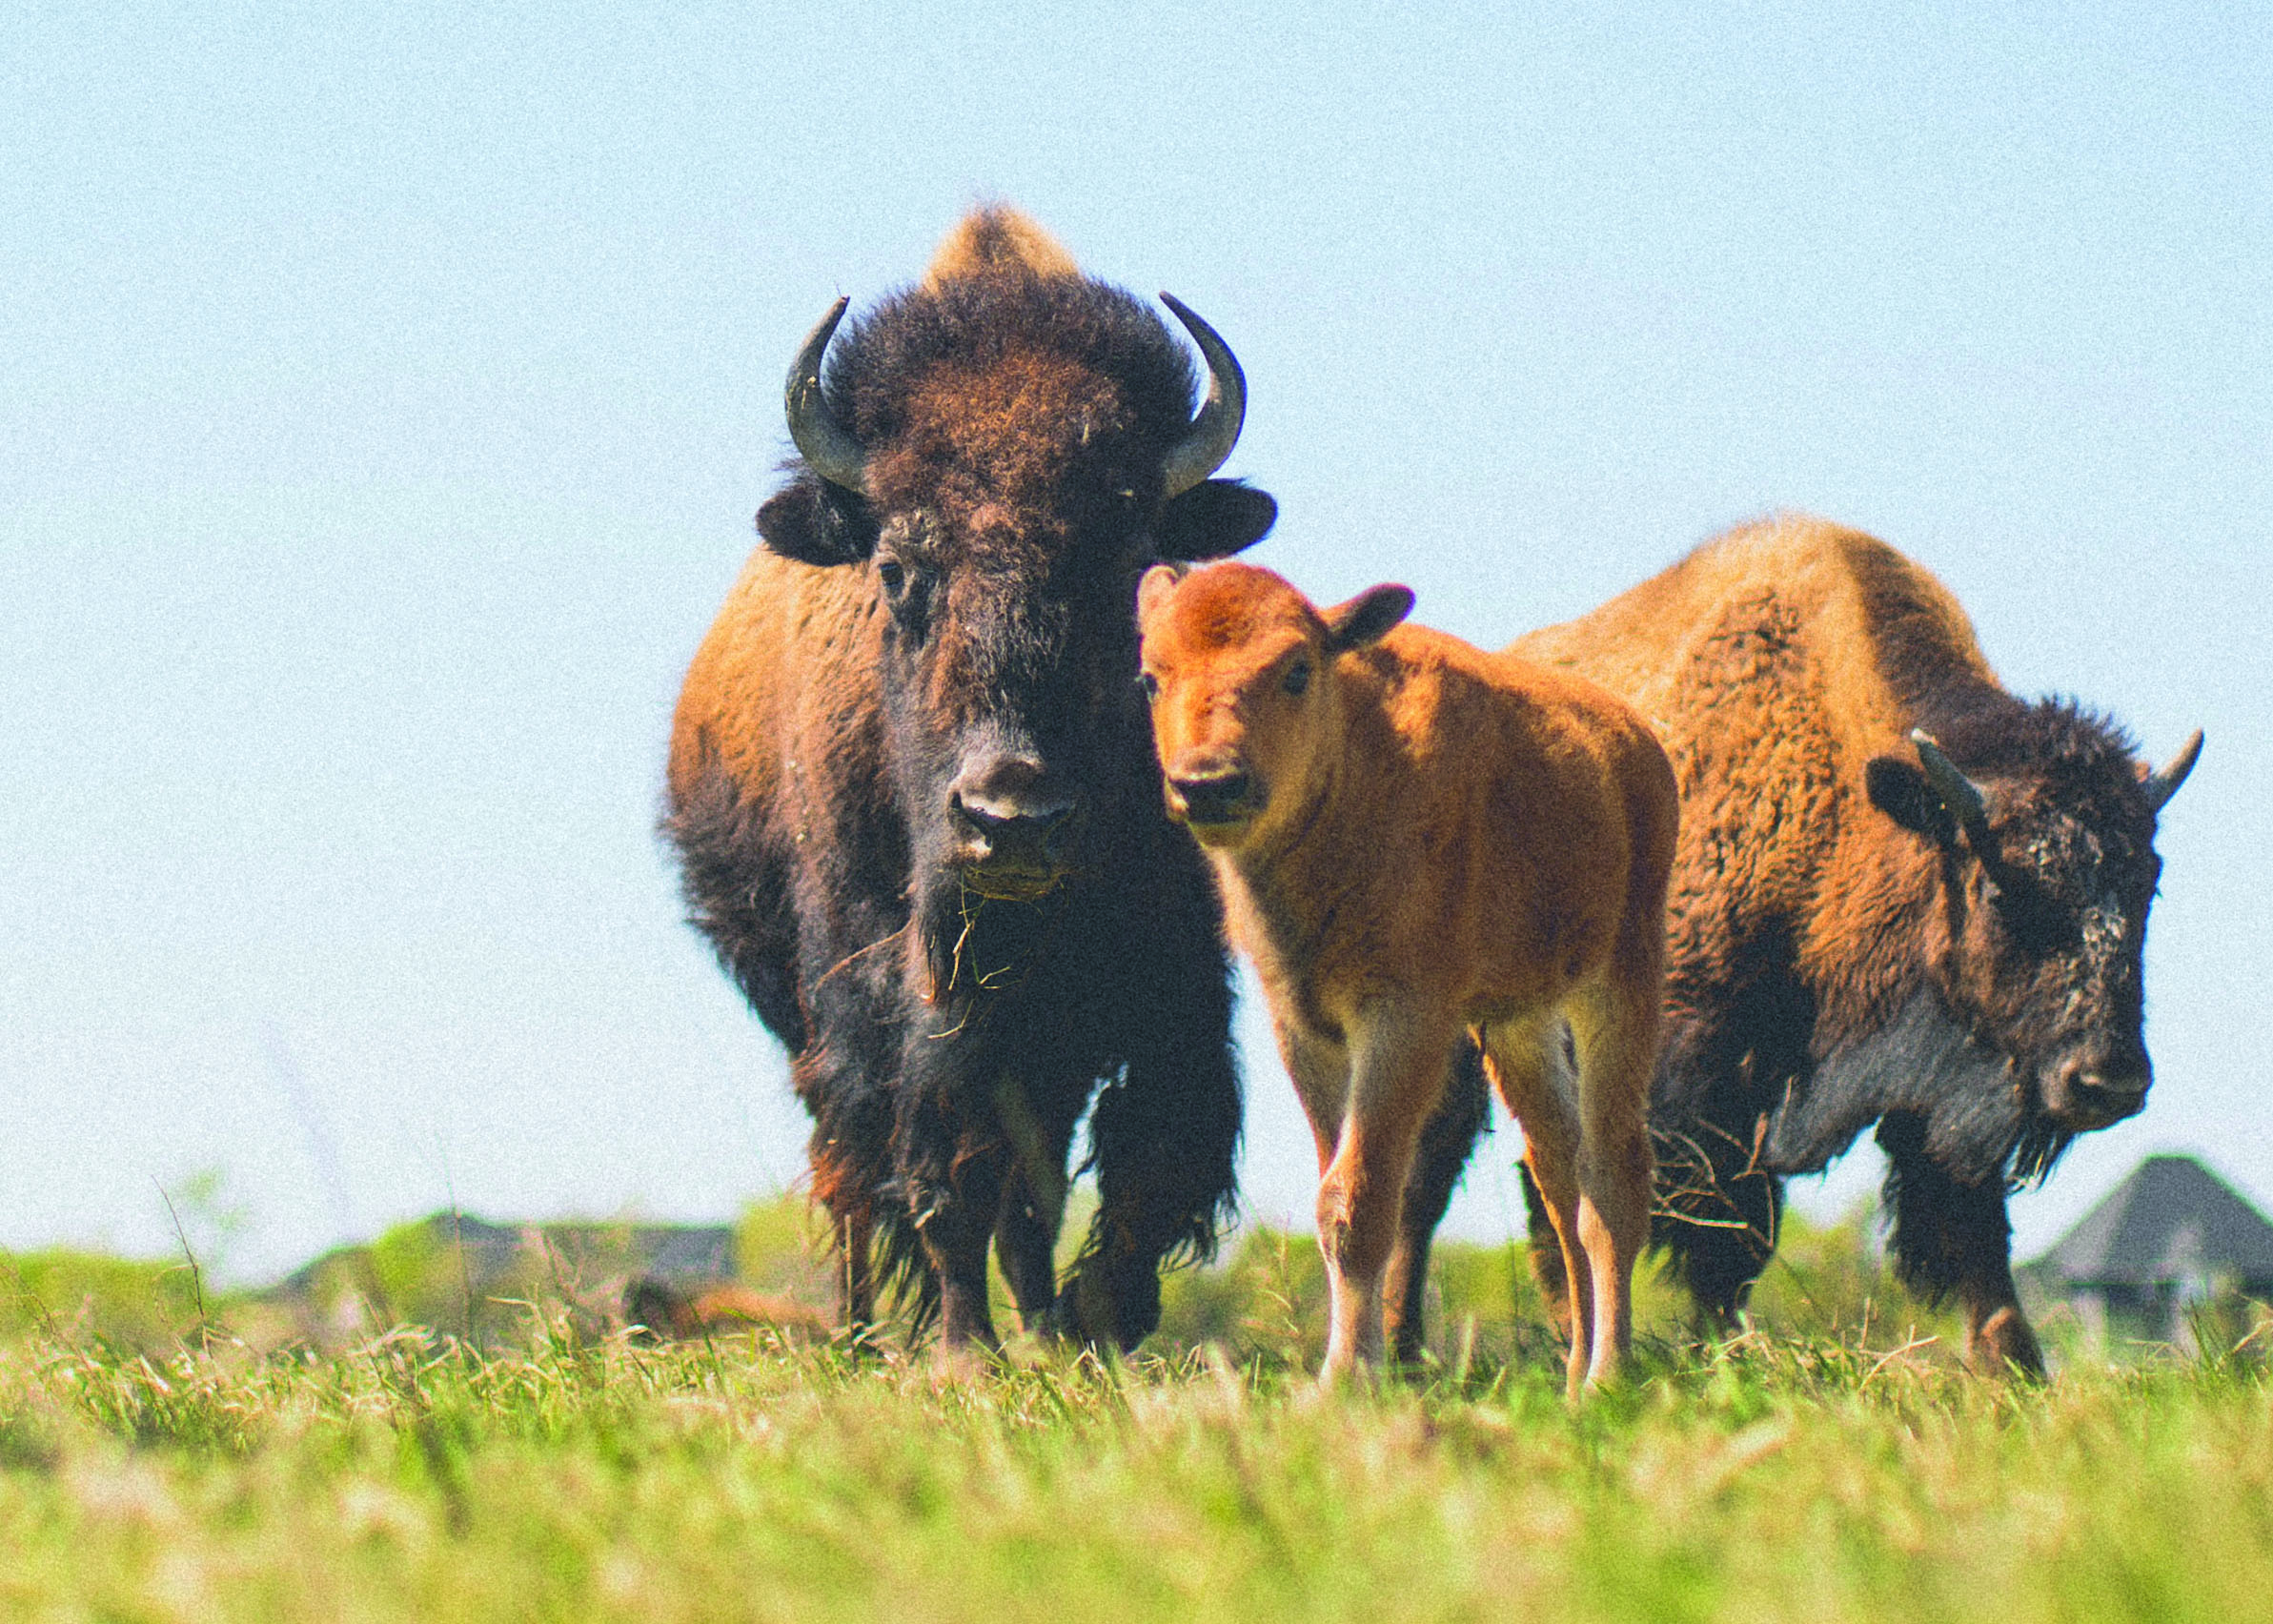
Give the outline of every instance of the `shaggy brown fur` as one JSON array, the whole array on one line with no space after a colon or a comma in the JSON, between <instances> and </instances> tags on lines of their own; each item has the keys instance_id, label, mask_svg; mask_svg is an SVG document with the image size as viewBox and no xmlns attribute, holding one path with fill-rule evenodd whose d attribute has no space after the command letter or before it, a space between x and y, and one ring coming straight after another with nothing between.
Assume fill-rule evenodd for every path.
<instances>
[{"instance_id":1,"label":"shaggy brown fur","mask_svg":"<svg viewBox=\"0 0 2273 1624\"><path fill-rule=\"evenodd\" d=\"M1592 683L1399 621L1412 602L1406 588L1382 587L1323 613L1275 574L1229 563L1185 576L1155 568L1141 588L1142 654L1169 811L1192 829L1217 870L1233 940L1256 961L1282 1049L1315 1133L1322 1175L1317 1218L1332 1300L1328 1379L1382 1358L1384 1282L1417 1140L1444 1087L1447 1059L1464 1034L1475 1033L1507 1106L1525 1126L1528 1157L1577 1291L1570 1390L1613 1376L1631 1343L1630 1273L1647 1235L1651 1167L1644 1116L1659 1025L1665 886L1674 841L1676 795L1665 755L1633 711ZM1573 1036L1575 1077L1565 1068L1564 1029Z\"/></svg>"},{"instance_id":2,"label":"shaggy brown fur","mask_svg":"<svg viewBox=\"0 0 2273 1624\"><path fill-rule=\"evenodd\" d=\"M821 393L862 465L852 477L798 462L758 517L762 541L689 668L673 732L665 830L679 849L694 919L792 1061L793 1082L814 1118L812 1193L834 1216L848 1320L863 1328L874 1313L873 1252L889 1281L913 1289L918 1329L937 1310L948 1345L993 1342L985 1277L990 1237L1026 1323L1126 1346L1158 1321L1157 1267L1171 1254L1207 1255L1230 1201L1240 1110L1218 911L1204 867L1162 815L1136 670L1133 598L1138 575L1155 559L1235 552L1269 527L1270 497L1214 478L1169 497L1164 471L1193 436L1194 375L1183 346L1144 303L1085 276L1030 220L991 209L957 228L926 278L835 335ZM1102 1203L1086 1246L1061 1291L1052 1264L1075 1127L1094 1101L1089 1132Z\"/></svg>"},{"instance_id":3,"label":"shaggy brown fur","mask_svg":"<svg viewBox=\"0 0 2273 1624\"><path fill-rule=\"evenodd\" d=\"M1519 639L1509 651L1588 676L1630 701L1657 727L1681 777L1681 837L1670 898L1667 1049L1651 1113L1659 1167L1659 1240L1671 1248L1703 1308L1730 1319L1773 1250L1784 1176L1819 1170L1875 1121L1890 1160L1888 1204L1898 1269L1929 1297L1955 1291L1966 1312L1968 1357L1986 1369L2040 1370L2040 1352L2013 1292L2005 1183L2042 1175L2070 1136L2139 1110L2151 1074L2141 1036L2141 949L2160 864L2152 849L2158 802L2177 786L2191 755L2153 781L2114 726L2064 703L2025 704L1999 687L1958 602L1935 579L1881 541L1796 517L1740 528L1582 619ZM1986 820L1974 831L1931 781L1912 730L1923 730L1984 795ZM1446 1152L1408 1218L1407 1248L1424 1250L1462 1152Z\"/></svg>"}]
</instances>

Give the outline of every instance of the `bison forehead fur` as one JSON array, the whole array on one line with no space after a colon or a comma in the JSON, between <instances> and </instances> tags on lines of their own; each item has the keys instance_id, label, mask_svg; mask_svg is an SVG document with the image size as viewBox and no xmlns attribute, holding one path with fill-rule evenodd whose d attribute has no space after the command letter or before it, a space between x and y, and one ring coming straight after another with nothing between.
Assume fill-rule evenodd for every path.
<instances>
[{"instance_id":1,"label":"bison forehead fur","mask_svg":"<svg viewBox=\"0 0 2273 1624\"><path fill-rule=\"evenodd\" d=\"M760 546L691 667L675 725L665 830L679 849L693 915L764 1022L790 1050L796 1086L814 1117L813 1189L834 1219L850 1319L869 1316L872 1249L893 1284L913 1288L919 1326L938 1310L950 1342L989 1339L984 1267L991 1238L1024 1317L1105 1340L1134 1341L1157 1319L1156 1266L1172 1252L1206 1252L1228 1207L1239 1115L1218 914L1204 869L1161 814L1135 677L1134 582L1152 559L1228 554L1258 538L1275 512L1269 497L1207 476L1236 436L1236 412L1218 408L1236 363L1206 326L1176 307L1208 353L1211 390L1196 417L1194 368L1160 318L1133 296L1087 278L1031 221L989 209L958 227L926 277L834 335L833 313L791 370L791 427L803 453L760 515ZM1050 1263L1074 1129L1090 1102L1101 1210L1073 1275L1059 1291Z\"/></svg>"}]
</instances>

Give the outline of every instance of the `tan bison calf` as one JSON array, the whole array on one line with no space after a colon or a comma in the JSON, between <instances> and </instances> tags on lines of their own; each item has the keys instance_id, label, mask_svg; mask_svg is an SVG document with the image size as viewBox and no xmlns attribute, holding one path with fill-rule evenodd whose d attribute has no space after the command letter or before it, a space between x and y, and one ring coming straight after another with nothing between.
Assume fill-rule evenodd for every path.
<instances>
[{"instance_id":1,"label":"tan bison calf","mask_svg":"<svg viewBox=\"0 0 2273 1624\"><path fill-rule=\"evenodd\" d=\"M1331 1298L1327 1380L1383 1357L1385 1281L1419 1130L1439 1100L1454 1045L1472 1034L1526 1139L1526 1160L1550 1208L1578 1309L1569 1364L1571 1391L1613 1376L1631 1344L1631 1271L1649 1232L1651 1167L1645 1115L1659 1033L1666 887L1674 847L1678 797L1667 758L1636 713L1592 682L1402 622L1413 600L1408 588L1381 585L1323 612L1279 577L1249 565L1223 564L1190 573L1156 566L1141 581L1142 662L1170 815L1190 828L1215 867L1233 941L1255 960L1279 1042L1315 1135L1323 1173L1316 1218Z\"/></svg>"}]
</instances>

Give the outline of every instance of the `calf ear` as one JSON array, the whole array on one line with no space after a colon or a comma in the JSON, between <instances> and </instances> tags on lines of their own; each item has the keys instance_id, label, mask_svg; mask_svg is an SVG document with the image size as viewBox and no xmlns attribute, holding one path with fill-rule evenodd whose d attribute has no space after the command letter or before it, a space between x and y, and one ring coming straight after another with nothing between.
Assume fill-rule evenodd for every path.
<instances>
[{"instance_id":1,"label":"calf ear","mask_svg":"<svg viewBox=\"0 0 2273 1624\"><path fill-rule=\"evenodd\" d=\"M1866 766L1866 789L1871 802L1903 828L1942 844L1955 839L1956 829L1950 813L1923 772L1908 761L1890 754L1873 758Z\"/></svg>"},{"instance_id":2,"label":"calf ear","mask_svg":"<svg viewBox=\"0 0 2273 1624\"><path fill-rule=\"evenodd\" d=\"M757 526L765 547L786 558L821 567L853 563L869 557L877 538L877 527L864 500L804 473L766 501L758 512Z\"/></svg>"},{"instance_id":3,"label":"calf ear","mask_svg":"<svg viewBox=\"0 0 2273 1624\"><path fill-rule=\"evenodd\" d=\"M1163 559L1201 560L1236 554L1261 538L1274 523L1278 505L1270 496L1233 480L1208 479L1164 504L1153 527L1156 551Z\"/></svg>"},{"instance_id":4,"label":"calf ear","mask_svg":"<svg viewBox=\"0 0 2273 1624\"><path fill-rule=\"evenodd\" d=\"M1188 571L1185 567L1168 564L1157 564L1147 570L1140 581L1137 602L1137 616L1140 627L1148 619L1158 605L1163 602Z\"/></svg>"},{"instance_id":5,"label":"calf ear","mask_svg":"<svg viewBox=\"0 0 2273 1624\"><path fill-rule=\"evenodd\" d=\"M1326 612L1328 652L1337 654L1367 646L1383 637L1409 615L1416 600L1412 590L1402 585L1380 584Z\"/></svg>"}]
</instances>

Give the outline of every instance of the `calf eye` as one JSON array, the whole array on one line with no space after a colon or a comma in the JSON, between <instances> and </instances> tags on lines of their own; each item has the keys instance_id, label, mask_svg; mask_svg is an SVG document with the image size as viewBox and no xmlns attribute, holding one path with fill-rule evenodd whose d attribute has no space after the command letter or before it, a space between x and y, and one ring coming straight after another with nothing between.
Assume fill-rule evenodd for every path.
<instances>
[{"instance_id":1,"label":"calf eye","mask_svg":"<svg viewBox=\"0 0 2273 1624\"><path fill-rule=\"evenodd\" d=\"M1160 684L1156 677L1148 672L1141 672L1138 679L1138 684L1148 700L1157 700L1160 692Z\"/></svg>"},{"instance_id":2,"label":"calf eye","mask_svg":"<svg viewBox=\"0 0 2273 1624\"><path fill-rule=\"evenodd\" d=\"M1306 660L1297 660L1287 671L1282 680L1283 689L1289 695L1299 696L1307 690L1311 675L1310 663Z\"/></svg>"}]
</instances>

